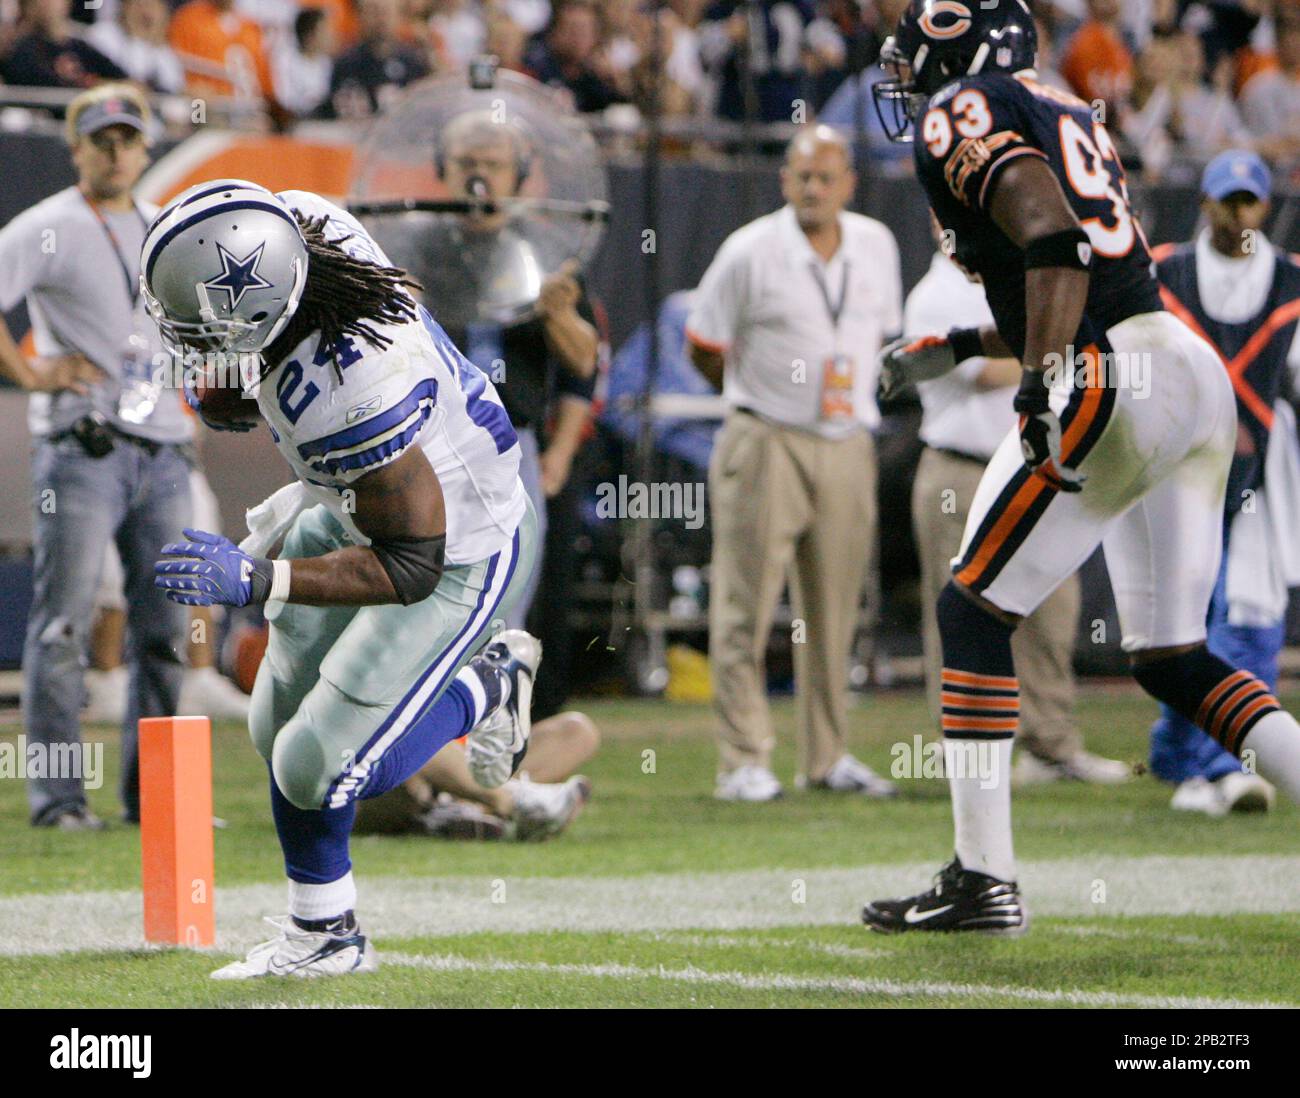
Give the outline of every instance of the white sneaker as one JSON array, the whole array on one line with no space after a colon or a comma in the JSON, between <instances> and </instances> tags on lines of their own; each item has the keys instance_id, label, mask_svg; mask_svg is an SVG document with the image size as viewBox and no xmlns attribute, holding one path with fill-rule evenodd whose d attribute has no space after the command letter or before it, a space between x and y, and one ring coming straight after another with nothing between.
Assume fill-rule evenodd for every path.
<instances>
[{"instance_id":1,"label":"white sneaker","mask_svg":"<svg viewBox=\"0 0 1300 1098\"><path fill-rule=\"evenodd\" d=\"M1090 784L1109 785L1121 784L1133 778L1132 768L1122 761L1103 757L1086 751L1081 751L1060 764L1066 778Z\"/></svg>"},{"instance_id":2,"label":"white sneaker","mask_svg":"<svg viewBox=\"0 0 1300 1098\"><path fill-rule=\"evenodd\" d=\"M591 782L583 776L575 776L562 783L537 783L521 778L508 782L506 788L511 790L514 802L512 821L514 825L514 838L519 841L542 841L559 834L576 818L590 798Z\"/></svg>"},{"instance_id":3,"label":"white sneaker","mask_svg":"<svg viewBox=\"0 0 1300 1098\"><path fill-rule=\"evenodd\" d=\"M250 699L232 682L212 667L186 669L183 679L179 703L180 713L204 715L213 718L247 719L249 713Z\"/></svg>"},{"instance_id":4,"label":"white sneaker","mask_svg":"<svg viewBox=\"0 0 1300 1098\"><path fill-rule=\"evenodd\" d=\"M894 797L899 793L894 783L882 777L864 763L849 754L844 754L832 767L821 781L811 784L815 787L834 792L848 792L859 793L868 797L882 799Z\"/></svg>"},{"instance_id":5,"label":"white sneaker","mask_svg":"<svg viewBox=\"0 0 1300 1098\"><path fill-rule=\"evenodd\" d=\"M1169 804L1173 810L1200 812L1214 818L1225 816L1228 811L1228 806L1216 784L1198 776L1187 780L1179 784Z\"/></svg>"},{"instance_id":6,"label":"white sneaker","mask_svg":"<svg viewBox=\"0 0 1300 1098\"><path fill-rule=\"evenodd\" d=\"M498 674L505 677L509 688L505 700L468 734L466 760L472 777L481 786L488 789L501 787L518 769L526 752L531 729L531 696L533 680L542 655L541 641L523 630L513 629L500 632L470 664L479 674Z\"/></svg>"},{"instance_id":7,"label":"white sneaker","mask_svg":"<svg viewBox=\"0 0 1300 1098\"><path fill-rule=\"evenodd\" d=\"M1013 768L1012 781L1014 787L1031 786L1065 780L1077 781L1089 784L1109 785L1120 784L1129 780L1133 775L1130 767L1121 761L1106 758L1084 751L1061 762L1052 762L1041 759L1026 750L1020 750Z\"/></svg>"},{"instance_id":8,"label":"white sneaker","mask_svg":"<svg viewBox=\"0 0 1300 1098\"><path fill-rule=\"evenodd\" d=\"M1245 813L1254 812L1267 812L1272 808L1275 797L1275 789L1269 782L1258 775L1235 771L1227 774L1213 783L1218 789L1221 798L1228 811Z\"/></svg>"},{"instance_id":9,"label":"white sneaker","mask_svg":"<svg viewBox=\"0 0 1300 1098\"><path fill-rule=\"evenodd\" d=\"M129 683L129 670L124 664L109 670L88 669L84 674L86 702L81 714L84 720L98 722L121 723L125 716Z\"/></svg>"},{"instance_id":10,"label":"white sneaker","mask_svg":"<svg viewBox=\"0 0 1300 1098\"><path fill-rule=\"evenodd\" d=\"M714 797L723 801L762 802L774 800L783 796L782 786L769 769L755 765L745 765L718 776Z\"/></svg>"},{"instance_id":11,"label":"white sneaker","mask_svg":"<svg viewBox=\"0 0 1300 1098\"><path fill-rule=\"evenodd\" d=\"M238 980L269 976L317 977L372 972L379 966L377 954L352 920L351 926L336 932L313 932L300 929L290 916L268 917L266 921L280 930L279 936L254 947L243 961L233 962L211 973L211 979Z\"/></svg>"}]
</instances>

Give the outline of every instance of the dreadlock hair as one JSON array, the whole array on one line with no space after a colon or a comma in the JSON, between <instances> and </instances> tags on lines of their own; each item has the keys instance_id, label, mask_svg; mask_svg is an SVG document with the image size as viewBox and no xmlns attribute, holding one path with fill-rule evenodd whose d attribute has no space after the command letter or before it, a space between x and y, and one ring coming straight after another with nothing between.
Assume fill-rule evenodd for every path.
<instances>
[{"instance_id":1,"label":"dreadlock hair","mask_svg":"<svg viewBox=\"0 0 1300 1098\"><path fill-rule=\"evenodd\" d=\"M416 305L411 293L423 292L423 286L402 268L383 266L352 256L340 246L352 235L328 240L323 229L329 217L306 218L294 210L308 251L308 271L299 305L285 328L264 351L263 378L312 332L320 330L322 346L333 348L345 335L357 336L382 349L392 342L366 322L403 323L417 319ZM341 382L343 373L334 362Z\"/></svg>"}]
</instances>

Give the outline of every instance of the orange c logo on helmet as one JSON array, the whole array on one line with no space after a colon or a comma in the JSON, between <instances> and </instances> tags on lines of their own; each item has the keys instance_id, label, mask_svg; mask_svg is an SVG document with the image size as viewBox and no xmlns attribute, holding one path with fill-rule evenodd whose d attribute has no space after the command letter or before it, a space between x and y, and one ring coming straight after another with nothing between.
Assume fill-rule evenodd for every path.
<instances>
[{"instance_id":1,"label":"orange c logo on helmet","mask_svg":"<svg viewBox=\"0 0 1300 1098\"><path fill-rule=\"evenodd\" d=\"M938 40L945 40L960 36L968 30L972 22L972 13L966 5L955 0L937 0L929 5L918 20L919 27L928 37ZM942 25L936 21L936 17L945 15L952 16L951 20Z\"/></svg>"}]
</instances>

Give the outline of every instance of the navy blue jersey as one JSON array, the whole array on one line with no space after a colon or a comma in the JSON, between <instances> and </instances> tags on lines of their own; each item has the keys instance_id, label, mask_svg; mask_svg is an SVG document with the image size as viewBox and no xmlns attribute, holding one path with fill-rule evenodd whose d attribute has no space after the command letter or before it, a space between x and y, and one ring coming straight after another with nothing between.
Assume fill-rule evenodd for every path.
<instances>
[{"instance_id":1,"label":"navy blue jersey","mask_svg":"<svg viewBox=\"0 0 1300 1098\"><path fill-rule=\"evenodd\" d=\"M1075 347L1101 342L1107 329L1130 316L1162 309L1147 243L1130 205L1123 169L1105 128L1093 119L1092 108L1081 100L1022 75L990 73L964 77L944 87L930 100L916 127L915 152L918 173L942 228L951 231L957 263L980 277L1000 335L1017 356L1023 356L1026 324L1023 252L996 225L989 212L1001 169L1021 156L1034 156L1047 161L1093 245L1093 262L1088 296Z\"/></svg>"}]
</instances>

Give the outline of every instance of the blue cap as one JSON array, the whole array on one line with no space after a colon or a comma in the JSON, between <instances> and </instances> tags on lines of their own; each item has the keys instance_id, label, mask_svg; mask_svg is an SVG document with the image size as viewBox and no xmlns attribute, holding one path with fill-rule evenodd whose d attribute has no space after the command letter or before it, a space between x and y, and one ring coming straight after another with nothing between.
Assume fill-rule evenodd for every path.
<instances>
[{"instance_id":1,"label":"blue cap","mask_svg":"<svg viewBox=\"0 0 1300 1098\"><path fill-rule=\"evenodd\" d=\"M1229 150L1215 157L1207 166L1202 176L1200 189L1204 195L1215 201L1219 201L1236 192L1246 192L1261 200L1268 200L1271 192L1271 172L1263 160L1255 153L1243 150Z\"/></svg>"}]
</instances>

